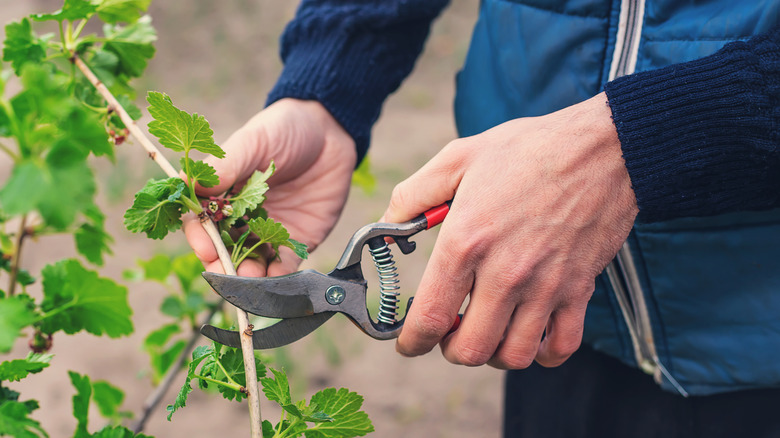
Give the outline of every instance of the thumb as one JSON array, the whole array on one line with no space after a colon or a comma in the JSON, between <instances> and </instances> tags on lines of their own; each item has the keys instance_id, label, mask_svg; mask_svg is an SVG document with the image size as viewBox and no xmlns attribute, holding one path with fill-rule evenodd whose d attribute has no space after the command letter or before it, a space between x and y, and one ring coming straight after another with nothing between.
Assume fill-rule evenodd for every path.
<instances>
[{"instance_id":1,"label":"thumb","mask_svg":"<svg viewBox=\"0 0 780 438\"><path fill-rule=\"evenodd\" d=\"M465 162L467 158L461 140L455 140L449 144L420 169L411 176L397 185L393 190L388 208L379 222L399 223L410 220L423 212L453 199L465 171Z\"/></svg>"}]
</instances>

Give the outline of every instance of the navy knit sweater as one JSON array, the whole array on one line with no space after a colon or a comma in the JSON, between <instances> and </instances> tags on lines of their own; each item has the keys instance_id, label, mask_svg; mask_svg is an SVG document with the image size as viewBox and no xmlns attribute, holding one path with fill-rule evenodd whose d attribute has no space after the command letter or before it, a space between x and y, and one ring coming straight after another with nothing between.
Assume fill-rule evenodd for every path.
<instances>
[{"instance_id":1,"label":"navy knit sweater","mask_svg":"<svg viewBox=\"0 0 780 438\"><path fill-rule=\"evenodd\" d=\"M734 42L707 58L623 77L607 84L605 88L640 211L639 221L650 222L690 216L705 216L734 211L757 210L780 207L780 27L767 34L757 36L745 42ZM368 149L371 127L378 117L383 102L410 72L428 34L431 22L446 4L448 0L402 1L364 0L340 1L338 5L304 0L282 37L281 54L286 67L269 96L268 104L284 97L319 100L355 139L360 160Z\"/></svg>"}]
</instances>

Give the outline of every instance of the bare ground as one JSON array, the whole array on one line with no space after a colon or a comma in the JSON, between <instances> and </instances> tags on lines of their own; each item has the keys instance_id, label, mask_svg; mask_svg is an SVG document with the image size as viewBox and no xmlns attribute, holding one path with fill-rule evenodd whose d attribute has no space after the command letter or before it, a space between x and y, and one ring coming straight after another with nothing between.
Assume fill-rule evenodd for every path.
<instances>
[{"instance_id":1,"label":"bare ground","mask_svg":"<svg viewBox=\"0 0 780 438\"><path fill-rule=\"evenodd\" d=\"M364 407L377 429L373 436L444 437L454 436L497 437L500 433L502 373L487 367L467 368L448 364L436 350L422 358L408 359L396 355L392 342L372 341L343 319L334 319L312 336L285 349L286 365L295 393L306 397L325 386L347 387L365 396ZM205 115L211 121L218 143L262 107L266 95L281 67L277 53L277 39L295 8L295 3L266 0L231 0L221 2L194 0L186 2L155 2L150 12L159 34L158 51L138 89L166 91L180 107ZM354 189L342 220L328 239L303 267L326 270L334 265L351 233L361 225L376 220L384 210L392 187L419 167L456 135L452 120L453 77L462 62L476 14L477 1L458 0L438 20L415 72L388 102L373 132L372 172L378 180L375 192L369 195ZM16 386L26 398L37 398L43 407L35 416L53 436L71 436L76 422L71 416L71 398L74 392L66 375L69 369L111 382L127 392L123 409L136 412L153 388L145 372L149 362L140 345L147 333L168 321L157 309L166 291L155 283L129 284L136 333L126 339L112 340L85 335L56 337L54 366ZM111 213L108 225L116 240L114 253L100 273L119 279L122 271L157 252L179 253L187 249L181 234L161 244L124 231L121 216L135 188L147 178L159 174L133 145L121 149L117 167L104 162L95 163L103 183L102 202ZM177 388L173 388L144 431L158 437L243 436L248 431L246 405L225 402L218 396L194 392L186 408L175 415L173 423L165 420L164 404L172 402ZM75 254L69 238L49 237L40 239L25 249L23 263L34 273L47 263ZM412 295L432 246L433 236L424 236L417 252L404 258L400 269L405 296ZM0 0L0 17L4 23L28 13L56 9L60 5L50 0L28 1ZM263 417L278 422L279 411L265 402ZM339 361L327 360L325 351L335 345ZM96 411L91 416L91 431L103 426ZM8 163L0 163L0 181L8 172ZM21 339L16 354L24 351Z\"/></svg>"}]
</instances>

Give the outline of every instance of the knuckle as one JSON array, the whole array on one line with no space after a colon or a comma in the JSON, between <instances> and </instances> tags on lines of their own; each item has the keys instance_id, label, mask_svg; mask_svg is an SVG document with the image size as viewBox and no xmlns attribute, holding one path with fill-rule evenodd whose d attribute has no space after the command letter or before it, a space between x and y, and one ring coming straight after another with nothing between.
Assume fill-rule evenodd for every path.
<instances>
[{"instance_id":1,"label":"knuckle","mask_svg":"<svg viewBox=\"0 0 780 438\"><path fill-rule=\"evenodd\" d=\"M432 312L422 313L415 318L415 327L422 336L427 339L439 339L444 337L447 333L451 325L450 319L445 315Z\"/></svg>"},{"instance_id":2,"label":"knuckle","mask_svg":"<svg viewBox=\"0 0 780 438\"><path fill-rule=\"evenodd\" d=\"M456 361L461 364L467 366L478 366L486 364L490 360L494 353L485 349L483 345L471 346L467 345L459 348L454 353Z\"/></svg>"},{"instance_id":3,"label":"knuckle","mask_svg":"<svg viewBox=\"0 0 780 438\"><path fill-rule=\"evenodd\" d=\"M537 360L542 366L549 367L556 367L564 363L580 346L580 338L565 337L567 338L554 340L548 347L544 355L540 355Z\"/></svg>"},{"instance_id":4,"label":"knuckle","mask_svg":"<svg viewBox=\"0 0 780 438\"><path fill-rule=\"evenodd\" d=\"M534 362L534 355L526 352L512 351L501 351L496 356L496 361L501 365L500 367L504 369L524 369L529 367Z\"/></svg>"}]
</instances>

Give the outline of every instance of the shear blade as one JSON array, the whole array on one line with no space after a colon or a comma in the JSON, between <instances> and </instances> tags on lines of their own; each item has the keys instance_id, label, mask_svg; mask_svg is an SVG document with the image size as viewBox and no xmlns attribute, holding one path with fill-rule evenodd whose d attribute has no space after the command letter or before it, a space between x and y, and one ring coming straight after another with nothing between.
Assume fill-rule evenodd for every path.
<instances>
[{"instance_id":1,"label":"shear blade","mask_svg":"<svg viewBox=\"0 0 780 438\"><path fill-rule=\"evenodd\" d=\"M301 318L284 319L271 326L254 331L252 337L254 350L258 350L275 348L290 344L304 337L322 325L333 316L336 312L327 312ZM206 324L200 328L200 333L212 340L221 344L236 348L241 348L240 338L241 334L236 331L226 330Z\"/></svg>"},{"instance_id":2,"label":"shear blade","mask_svg":"<svg viewBox=\"0 0 780 438\"><path fill-rule=\"evenodd\" d=\"M300 318L322 313L343 310L341 306L329 304L326 299L325 294L329 287L336 285L346 294L345 304L352 301L364 299L365 284L338 279L309 269L278 277L241 277L205 272L202 275L217 293L230 303L247 312L260 316L274 318Z\"/></svg>"}]
</instances>

